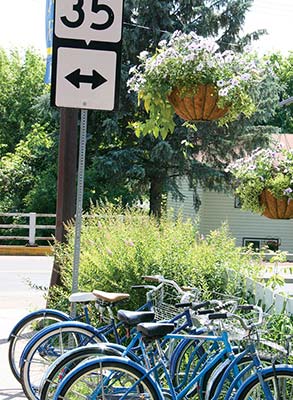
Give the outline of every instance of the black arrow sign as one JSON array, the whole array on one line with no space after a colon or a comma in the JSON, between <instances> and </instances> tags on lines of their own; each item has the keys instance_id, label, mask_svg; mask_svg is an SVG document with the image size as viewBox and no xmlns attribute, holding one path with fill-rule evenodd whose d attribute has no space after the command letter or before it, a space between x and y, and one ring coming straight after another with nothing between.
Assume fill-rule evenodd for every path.
<instances>
[{"instance_id":1,"label":"black arrow sign","mask_svg":"<svg viewBox=\"0 0 293 400\"><path fill-rule=\"evenodd\" d=\"M92 75L82 75L81 72L80 68L74 71L65 77L65 78L77 88L80 88L80 83L91 83L92 85L92 89L95 89L103 84L108 81L103 76L96 71L92 69Z\"/></svg>"}]
</instances>

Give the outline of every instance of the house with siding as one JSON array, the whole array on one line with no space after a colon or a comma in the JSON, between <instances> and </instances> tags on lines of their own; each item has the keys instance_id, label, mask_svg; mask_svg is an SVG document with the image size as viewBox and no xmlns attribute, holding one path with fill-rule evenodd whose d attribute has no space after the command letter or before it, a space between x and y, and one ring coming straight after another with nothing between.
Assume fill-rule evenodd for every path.
<instances>
[{"instance_id":1,"label":"house with siding","mask_svg":"<svg viewBox=\"0 0 293 400\"><path fill-rule=\"evenodd\" d=\"M218 229L223 223L227 223L232 236L236 239L237 246L244 246L252 243L255 248L260 248L267 244L273 250L279 249L286 252L293 254L293 220L274 220L242 210L231 188L231 193L225 193L210 191L205 191L199 188L199 196L202 204L196 213L193 204L193 190L189 188L188 179L181 179L179 186L184 197L184 201L176 201L169 195L167 204L169 209L172 209L175 215L181 213L184 219L185 217L198 222L200 233L206 235L212 230ZM281 134L280 139L281 143L287 148L293 148L293 134Z\"/></svg>"}]
</instances>

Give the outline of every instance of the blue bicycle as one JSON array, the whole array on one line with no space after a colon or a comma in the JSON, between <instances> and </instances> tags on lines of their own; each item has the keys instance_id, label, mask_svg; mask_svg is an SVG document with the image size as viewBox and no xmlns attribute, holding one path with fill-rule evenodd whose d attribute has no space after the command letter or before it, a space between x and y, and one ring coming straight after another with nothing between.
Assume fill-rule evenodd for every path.
<instances>
[{"instance_id":1,"label":"blue bicycle","mask_svg":"<svg viewBox=\"0 0 293 400\"><path fill-rule=\"evenodd\" d=\"M79 312L74 319L69 315L59 310L53 309L41 309L30 313L21 319L13 328L9 335L8 340L9 344L8 353L9 364L12 372L16 379L20 382L20 357L26 345L32 338L32 337L43 329L59 322L71 321L75 320L88 324L92 324L92 311L104 327L104 331L100 332L107 336L114 334L117 342L117 333L113 321L113 309L121 300L121 296L117 297L117 293L111 294L110 300L108 296L104 302L103 297L103 291L94 291L96 294L89 292L81 292L72 294L69 298L69 302L73 305L78 305ZM146 297L146 302L140 309L150 310L154 308L157 317L163 299L167 300L164 291L167 286L182 297L185 293L174 281L168 280L160 275L143 277L145 280L159 284L158 286L148 285L136 285L136 289L143 289L147 290ZM122 293L122 300L128 300L129 294ZM174 316L174 309L166 308Z\"/></svg>"},{"instance_id":2,"label":"blue bicycle","mask_svg":"<svg viewBox=\"0 0 293 400\"><path fill-rule=\"evenodd\" d=\"M141 346L146 349L147 343L154 342L160 357L152 358L150 353L146 350L144 355L149 363L147 368L123 357L101 357L83 362L70 372L62 381L57 389L54 400L71 400L85 398L89 400L103 399L107 400L118 399L153 399L157 400L170 399L178 400L189 397L189 393L193 392L195 386L200 392L200 384L206 373L210 370L221 360L230 346L231 353L226 358L226 368L222 371L221 380L218 384L216 391L212 396L212 400L218 400L226 379L231 378L229 387L224 395L226 400L293 400L293 366L287 365L272 365L264 368L255 348L253 341L247 345L243 352L239 354L239 359L249 354L251 361L246 367L240 370L225 331L220 336L175 335L170 332L175 328L170 324L163 324L146 323L138 325L138 331L141 336ZM224 344L223 348L211 357L186 385L183 389L175 388L168 367L168 361L160 347L160 341L163 337L172 339L181 337L183 339L217 341ZM215 313L209 316L212 320L219 319L236 318L242 324L243 328L251 332L262 323L262 309L253 305L253 309L259 312L259 322L249 324L243 317L232 313ZM251 372L247 379L247 371ZM195 393L193 398L197 398Z\"/></svg>"},{"instance_id":3,"label":"blue bicycle","mask_svg":"<svg viewBox=\"0 0 293 400\"><path fill-rule=\"evenodd\" d=\"M42 330L33 337L27 344L22 353L20 360L20 372L22 387L27 397L32 400L39 399L38 393L41 380L51 364L59 357L63 354L68 352L74 348L104 342L110 337L115 340L117 344L126 343L129 335L125 335L121 336L120 329L122 325L122 321L117 323L111 308L110 311L110 323L98 328L80 322L72 321L61 322L50 326ZM161 302L166 301L166 295L170 296L170 292L175 291L178 300L189 298L194 295L181 289L174 281L170 281L160 277L146 277L150 280L156 280L159 284L158 286L140 285L141 288L148 289L148 299L147 306L155 311L125 311L124 314L123 326L127 326L128 332L140 322L153 320L157 313L159 306L159 297ZM188 309L178 313L178 310L173 306L176 314L171 320L179 325L177 329L182 330L188 327L192 326L193 322ZM93 291L98 298L103 301L103 307L108 307L110 302L117 298L114 295L99 291ZM164 303L165 310L167 303Z\"/></svg>"}]
</instances>

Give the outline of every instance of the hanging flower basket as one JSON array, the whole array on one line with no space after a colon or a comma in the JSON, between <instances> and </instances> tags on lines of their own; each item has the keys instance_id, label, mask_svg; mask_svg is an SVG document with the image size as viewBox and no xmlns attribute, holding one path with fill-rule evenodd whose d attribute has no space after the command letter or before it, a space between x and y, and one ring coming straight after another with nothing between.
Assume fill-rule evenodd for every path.
<instances>
[{"instance_id":1,"label":"hanging flower basket","mask_svg":"<svg viewBox=\"0 0 293 400\"><path fill-rule=\"evenodd\" d=\"M255 54L247 52L238 53L228 50L221 52L218 45L214 39L201 37L194 32L184 33L176 30L168 42L164 40L159 43L155 54L151 54L146 51L141 52L139 58L140 64L131 68L128 82L129 90L137 93L139 104L143 104L148 117L142 121L137 121L130 123L137 135L153 134L156 138L159 134L164 138L175 130L174 112L187 121L205 121L216 120L217 125L222 126L237 119L240 115L251 116L257 109L257 100L255 96L255 87L260 87L262 83L271 72L269 65Z\"/></svg>"},{"instance_id":2,"label":"hanging flower basket","mask_svg":"<svg viewBox=\"0 0 293 400\"><path fill-rule=\"evenodd\" d=\"M236 190L236 194L240 200L242 209L256 213L272 219L293 219L293 150L283 148L280 144L272 148L264 149L257 149L249 156L239 159L232 163L227 167L226 171L231 173Z\"/></svg>"},{"instance_id":3,"label":"hanging flower basket","mask_svg":"<svg viewBox=\"0 0 293 400\"><path fill-rule=\"evenodd\" d=\"M188 93L182 96L180 92L177 88L173 90L167 98L172 105L176 114L186 121L209 121L216 120L224 116L228 113L229 109L228 107L224 108L218 108L217 103L219 98L217 89L211 83L206 85L198 85L196 93Z\"/></svg>"},{"instance_id":4,"label":"hanging flower basket","mask_svg":"<svg viewBox=\"0 0 293 400\"><path fill-rule=\"evenodd\" d=\"M260 204L265 207L263 214L265 217L273 219L289 219L293 218L293 199L290 199L286 196L280 199L275 198L269 190L265 188L260 196Z\"/></svg>"}]
</instances>

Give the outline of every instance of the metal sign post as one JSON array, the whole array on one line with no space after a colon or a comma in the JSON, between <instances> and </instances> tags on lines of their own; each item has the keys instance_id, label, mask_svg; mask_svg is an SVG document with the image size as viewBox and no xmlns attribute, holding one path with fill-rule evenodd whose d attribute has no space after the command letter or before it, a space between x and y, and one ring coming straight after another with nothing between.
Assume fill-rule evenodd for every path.
<instances>
[{"instance_id":1,"label":"metal sign post","mask_svg":"<svg viewBox=\"0 0 293 400\"><path fill-rule=\"evenodd\" d=\"M82 211L87 125L87 110L91 109L112 111L118 108L121 62L123 6L123 0L55 0L53 39L51 102L53 106L68 108L77 108L81 110L80 142L76 210L75 235L72 286L73 293L78 291L78 281L80 254L80 242L82 218Z\"/></svg>"},{"instance_id":2,"label":"metal sign post","mask_svg":"<svg viewBox=\"0 0 293 400\"><path fill-rule=\"evenodd\" d=\"M85 162L86 148L87 126L87 110L81 110L80 123L80 130L79 153L78 171L77 184L76 207L75 227L74 250L73 264L72 281L72 293L76 293L78 290L78 277L79 273L80 253L81 234L82 226L83 193L84 189L84 180ZM73 319L76 315L76 304L71 302L71 316Z\"/></svg>"},{"instance_id":3,"label":"metal sign post","mask_svg":"<svg viewBox=\"0 0 293 400\"><path fill-rule=\"evenodd\" d=\"M83 195L84 187L84 179L85 163L86 147L87 125L87 110L81 110L80 127L79 157L78 171L77 190L76 207L75 230L74 253L73 267L72 286L72 291L73 293L77 292L78 288L78 278L80 255L80 244L82 221Z\"/></svg>"}]
</instances>

